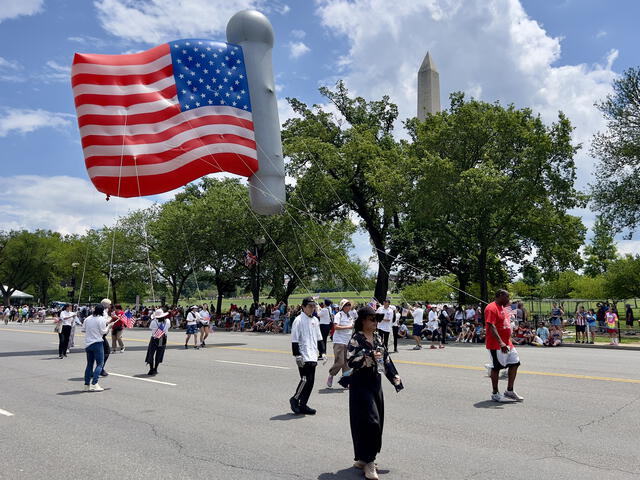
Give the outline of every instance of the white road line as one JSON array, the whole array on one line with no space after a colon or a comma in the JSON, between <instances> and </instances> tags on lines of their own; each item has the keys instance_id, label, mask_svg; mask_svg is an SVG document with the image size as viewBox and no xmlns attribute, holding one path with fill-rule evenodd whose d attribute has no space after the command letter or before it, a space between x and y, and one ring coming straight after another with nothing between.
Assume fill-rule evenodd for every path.
<instances>
[{"instance_id":1,"label":"white road line","mask_svg":"<svg viewBox=\"0 0 640 480\"><path fill-rule=\"evenodd\" d=\"M260 364L249 363L230 361L220 360L216 360L217 362L241 365L252 366L269 368L282 369L291 369L288 367L277 366Z\"/></svg>"},{"instance_id":2,"label":"white road line","mask_svg":"<svg viewBox=\"0 0 640 480\"><path fill-rule=\"evenodd\" d=\"M113 375L114 376L133 379L148 382L166 385L173 386L177 386L177 384L173 383L160 381L146 378L137 377L111 372L109 372L109 376Z\"/></svg>"},{"instance_id":3,"label":"white road line","mask_svg":"<svg viewBox=\"0 0 640 480\"><path fill-rule=\"evenodd\" d=\"M0 410L0 415L9 416L14 416L14 414L5 410L1 409Z\"/></svg>"}]
</instances>

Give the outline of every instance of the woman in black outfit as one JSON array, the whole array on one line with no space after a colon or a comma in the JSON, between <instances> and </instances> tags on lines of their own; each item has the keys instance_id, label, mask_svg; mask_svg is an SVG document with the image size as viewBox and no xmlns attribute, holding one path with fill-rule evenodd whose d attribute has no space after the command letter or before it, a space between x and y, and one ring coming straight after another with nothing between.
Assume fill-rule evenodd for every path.
<instances>
[{"instance_id":1,"label":"woman in black outfit","mask_svg":"<svg viewBox=\"0 0 640 480\"><path fill-rule=\"evenodd\" d=\"M364 469L365 478L373 480L379 479L374 462L381 449L384 418L384 402L381 381L382 372L399 392L404 386L377 330L377 315L371 307L363 307L358 312L358 317L354 325L354 333L348 346L347 359L348 366L354 370L349 377L349 402L350 424L354 449L355 460L354 467Z\"/></svg>"}]
</instances>

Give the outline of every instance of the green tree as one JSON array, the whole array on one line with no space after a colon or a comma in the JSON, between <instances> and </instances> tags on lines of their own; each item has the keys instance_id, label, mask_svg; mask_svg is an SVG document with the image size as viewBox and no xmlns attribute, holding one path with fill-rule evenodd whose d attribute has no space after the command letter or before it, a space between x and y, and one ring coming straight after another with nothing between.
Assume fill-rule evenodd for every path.
<instances>
[{"instance_id":1,"label":"green tree","mask_svg":"<svg viewBox=\"0 0 640 480\"><path fill-rule=\"evenodd\" d=\"M434 302L444 301L449 302L456 293L454 289L450 285L456 283L456 277L453 275L448 275L435 280L428 280L405 287L402 291L402 297L409 301Z\"/></svg>"},{"instance_id":2,"label":"green tree","mask_svg":"<svg viewBox=\"0 0 640 480\"><path fill-rule=\"evenodd\" d=\"M440 244L474 259L482 299L487 302L491 259L518 262L535 248L538 254L536 260L549 273L580 265L581 261L577 251L584 238L584 228L579 218L567 214L567 210L582 204L582 196L574 189L575 169L573 157L577 149L571 142L571 123L561 112L557 122L547 127L530 109L519 109L472 100L466 102L462 93L452 94L450 110L431 115L423 122L413 119L406 123L412 141L405 146L413 159L412 179L416 186L410 207L411 219L424 235L443 236L445 240Z\"/></svg>"},{"instance_id":3,"label":"green tree","mask_svg":"<svg viewBox=\"0 0 640 480\"><path fill-rule=\"evenodd\" d=\"M607 299L607 294L605 282L605 278L603 275L592 277L584 275L577 278L572 282L571 287L572 289L569 296L572 298L583 299Z\"/></svg>"},{"instance_id":4,"label":"green tree","mask_svg":"<svg viewBox=\"0 0 640 480\"><path fill-rule=\"evenodd\" d=\"M385 298L389 287L389 279L398 251L390 242L400 227L406 192L409 186L405 174L405 159L393 135L394 124L398 115L397 107L385 96L381 101L367 101L360 97L352 98L342 82L338 82L335 89L321 88L320 93L333 104L339 115L334 115L316 106L312 108L295 99L289 99L290 104L299 117L288 120L282 133L284 152L289 158L288 173L296 178L299 190L304 193L304 202L310 210L321 218L347 218L352 211L359 218L361 226L368 232L378 260L378 270L374 296L378 298Z\"/></svg>"},{"instance_id":5,"label":"green tree","mask_svg":"<svg viewBox=\"0 0 640 480\"><path fill-rule=\"evenodd\" d=\"M640 220L640 68L630 68L613 82L613 93L597 105L607 121L607 130L594 135L592 146L592 154L599 159L596 169L596 182L592 189L594 207L611 221L617 229L626 229L633 233Z\"/></svg>"},{"instance_id":6,"label":"green tree","mask_svg":"<svg viewBox=\"0 0 640 480\"><path fill-rule=\"evenodd\" d=\"M598 215L593 228L593 237L590 244L586 246L584 250L585 257L585 264L584 273L592 277L595 277L606 272L608 267L617 257L617 249L614 242L611 226L602 215Z\"/></svg>"},{"instance_id":7,"label":"green tree","mask_svg":"<svg viewBox=\"0 0 640 480\"><path fill-rule=\"evenodd\" d=\"M571 298L574 287L574 283L580 278L579 274L572 271L565 271L560 273L553 279L544 283L541 288L540 296L544 298L561 299Z\"/></svg>"},{"instance_id":8,"label":"green tree","mask_svg":"<svg viewBox=\"0 0 640 480\"><path fill-rule=\"evenodd\" d=\"M616 300L635 298L640 296L640 256L625 255L609 265L608 270L604 277L605 290L608 298Z\"/></svg>"}]
</instances>

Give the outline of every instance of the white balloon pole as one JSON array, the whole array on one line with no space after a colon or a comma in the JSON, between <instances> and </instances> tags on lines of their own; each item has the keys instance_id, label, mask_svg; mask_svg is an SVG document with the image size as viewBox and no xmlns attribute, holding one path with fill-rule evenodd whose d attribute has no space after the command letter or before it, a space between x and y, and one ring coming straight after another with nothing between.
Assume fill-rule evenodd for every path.
<instances>
[{"instance_id":1,"label":"white balloon pole","mask_svg":"<svg viewBox=\"0 0 640 480\"><path fill-rule=\"evenodd\" d=\"M259 171L249 178L251 204L254 211L259 214L270 215L281 213L286 200L284 166L279 120L272 63L272 50L274 43L274 31L268 19L260 12L253 10L245 10L237 13L229 20L226 30L228 42L242 47L248 80L256 143L258 147L257 155L259 167Z\"/></svg>"}]
</instances>

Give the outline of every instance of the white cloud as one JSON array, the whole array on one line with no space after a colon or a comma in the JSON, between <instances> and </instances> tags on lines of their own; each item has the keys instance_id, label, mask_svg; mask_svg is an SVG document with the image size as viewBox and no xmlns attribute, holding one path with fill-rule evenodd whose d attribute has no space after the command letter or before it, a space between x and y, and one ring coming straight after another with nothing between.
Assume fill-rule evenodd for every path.
<instances>
[{"instance_id":1,"label":"white cloud","mask_svg":"<svg viewBox=\"0 0 640 480\"><path fill-rule=\"evenodd\" d=\"M463 90L469 95L491 102L499 100L504 104L514 103L518 107L530 107L541 114L546 122L556 120L559 109L564 111L575 126L574 139L584 147L577 157L579 188L586 188L594 162L588 155L588 145L594 132L604 128L604 120L593 104L611 92L611 82L615 77L612 67L618 51L611 51L601 64L558 65L561 58L561 39L550 36L539 23L529 17L518 0L492 0L485 2L470 2L462 0L399 0L391 10L385 0L316 0L318 14L323 25L330 31L348 40L348 53L341 61L346 82L351 90L373 100L387 94L399 105L401 118L416 116L417 71L426 52L430 51L440 72L442 103L446 107L449 92Z\"/></svg>"},{"instance_id":2,"label":"white cloud","mask_svg":"<svg viewBox=\"0 0 640 480\"><path fill-rule=\"evenodd\" d=\"M173 0L96 0L94 3L98 11L98 17L104 29L117 36L131 40L155 44L185 37L197 37L224 34L227 22L232 15L241 10L249 8L258 8L264 5L264 0L184 0L177 2Z\"/></svg>"},{"instance_id":3,"label":"white cloud","mask_svg":"<svg viewBox=\"0 0 640 480\"><path fill-rule=\"evenodd\" d=\"M0 57L0 80L5 81L9 81L13 82L20 81L24 78L17 73L24 67L18 62L9 60L3 57Z\"/></svg>"},{"instance_id":4,"label":"white cloud","mask_svg":"<svg viewBox=\"0 0 640 480\"><path fill-rule=\"evenodd\" d=\"M7 0L0 2L0 23L4 20L15 18L19 16L26 16L33 15L42 11L44 0Z\"/></svg>"},{"instance_id":5,"label":"white cloud","mask_svg":"<svg viewBox=\"0 0 640 480\"><path fill-rule=\"evenodd\" d=\"M21 65L16 61L11 61L6 59L2 57L0 57L0 69L17 70L21 69Z\"/></svg>"},{"instance_id":6,"label":"white cloud","mask_svg":"<svg viewBox=\"0 0 640 480\"><path fill-rule=\"evenodd\" d=\"M125 215L128 211L150 207L154 201L148 198L121 198L113 197L107 202L103 193L98 192L88 180L69 176L44 177L35 175L20 175L11 177L0 177L0 224L4 230L19 229L49 229L66 234L80 234L91 228L97 228L107 225L113 225L117 216Z\"/></svg>"},{"instance_id":7,"label":"white cloud","mask_svg":"<svg viewBox=\"0 0 640 480\"><path fill-rule=\"evenodd\" d=\"M306 37L306 32L303 30L295 29L291 31L291 36L295 38L300 40Z\"/></svg>"},{"instance_id":8,"label":"white cloud","mask_svg":"<svg viewBox=\"0 0 640 480\"><path fill-rule=\"evenodd\" d=\"M70 114L46 111L41 109L25 109L5 108L0 111L0 137L4 137L12 133L18 133L22 134L29 133L41 128L64 128L69 127L74 116Z\"/></svg>"},{"instance_id":9,"label":"white cloud","mask_svg":"<svg viewBox=\"0 0 640 480\"><path fill-rule=\"evenodd\" d=\"M300 41L301 42L290 42L289 45L290 52L290 56L295 59L309 52L310 52L310 48L304 43Z\"/></svg>"},{"instance_id":10,"label":"white cloud","mask_svg":"<svg viewBox=\"0 0 640 480\"><path fill-rule=\"evenodd\" d=\"M604 31L605 30L599 30L595 36L596 39L599 39L604 37L607 36L608 32Z\"/></svg>"},{"instance_id":11,"label":"white cloud","mask_svg":"<svg viewBox=\"0 0 640 480\"><path fill-rule=\"evenodd\" d=\"M52 60L46 62L44 71L40 74L36 74L37 79L47 82L65 82L70 80L70 75L71 69L70 65L64 65Z\"/></svg>"}]
</instances>

